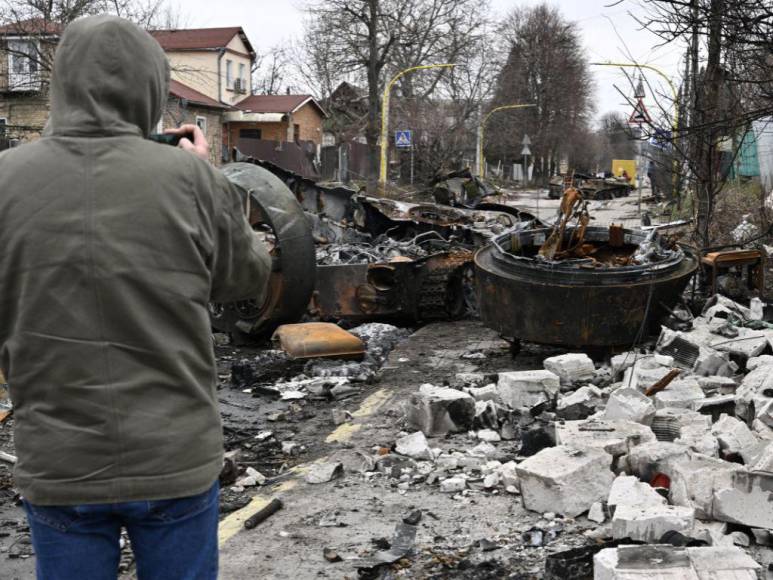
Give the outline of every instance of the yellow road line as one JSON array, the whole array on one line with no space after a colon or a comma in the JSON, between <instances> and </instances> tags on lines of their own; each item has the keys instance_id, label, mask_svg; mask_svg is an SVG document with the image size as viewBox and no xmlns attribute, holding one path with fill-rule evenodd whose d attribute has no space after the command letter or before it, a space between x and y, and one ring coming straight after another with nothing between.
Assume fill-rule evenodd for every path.
<instances>
[{"instance_id":1,"label":"yellow road line","mask_svg":"<svg viewBox=\"0 0 773 580\"><path fill-rule=\"evenodd\" d=\"M290 490L297 486L298 482L297 477L306 472L309 468L308 464L293 466L294 477L279 484L273 489L271 495L257 495L253 497L249 504L233 512L221 521L219 525L219 546L221 547L242 529L244 525L244 521L268 504L274 496ZM357 410L352 413L353 418L365 418L375 413L392 395L385 390L381 388L366 398ZM337 442L348 442L354 434L362 428L362 423L346 423L341 425L336 429L324 440L328 443ZM325 462L328 458L324 457L315 461L315 463Z\"/></svg>"},{"instance_id":2,"label":"yellow road line","mask_svg":"<svg viewBox=\"0 0 773 580\"><path fill-rule=\"evenodd\" d=\"M221 547L242 529L244 529L244 522L255 513L267 505L275 495L291 490L297 485L298 481L293 479L281 483L274 489L274 493L270 496L257 495L253 497L249 504L230 514L219 523L218 536L219 546Z\"/></svg>"}]
</instances>

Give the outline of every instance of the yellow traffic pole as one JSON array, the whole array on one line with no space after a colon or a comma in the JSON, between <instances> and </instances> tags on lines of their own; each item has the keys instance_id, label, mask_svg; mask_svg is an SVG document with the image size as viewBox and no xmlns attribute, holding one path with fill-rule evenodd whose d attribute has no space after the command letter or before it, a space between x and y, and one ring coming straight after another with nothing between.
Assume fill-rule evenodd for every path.
<instances>
[{"instance_id":1,"label":"yellow traffic pole","mask_svg":"<svg viewBox=\"0 0 773 580\"><path fill-rule=\"evenodd\" d=\"M383 193L385 189L387 177L388 128L389 108L389 104L390 94L392 87L401 77L410 72L427 69L438 68L451 68L456 66L456 64L431 64L407 68L401 71L390 80L385 87L382 99L380 151L379 189Z\"/></svg>"},{"instance_id":2,"label":"yellow traffic pole","mask_svg":"<svg viewBox=\"0 0 773 580\"><path fill-rule=\"evenodd\" d=\"M483 153L485 126L492 114L500 111L514 109L518 109L537 106L535 104L511 104L497 107L488 112L481 121L478 128L478 175L481 177L485 177L485 161Z\"/></svg>"},{"instance_id":3,"label":"yellow traffic pole","mask_svg":"<svg viewBox=\"0 0 773 580\"><path fill-rule=\"evenodd\" d=\"M668 75L658 68L652 65L647 64L629 63L619 63L607 62L605 63L591 63L591 65L598 66L626 67L651 70L657 74L666 81L671 90L674 101L674 115L672 123L672 138L675 139L679 129L679 99L678 92ZM675 147L672 145L673 149L672 153L673 157L672 164L672 194L675 199L678 196L677 185L678 163L676 157Z\"/></svg>"}]
</instances>

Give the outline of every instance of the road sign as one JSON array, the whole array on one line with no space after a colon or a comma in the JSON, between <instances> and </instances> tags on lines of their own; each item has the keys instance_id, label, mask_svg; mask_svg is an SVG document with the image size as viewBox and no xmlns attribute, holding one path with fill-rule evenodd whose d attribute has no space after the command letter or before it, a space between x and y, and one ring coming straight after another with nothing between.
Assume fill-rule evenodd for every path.
<instances>
[{"instance_id":1,"label":"road sign","mask_svg":"<svg viewBox=\"0 0 773 580\"><path fill-rule=\"evenodd\" d=\"M398 148L412 148L412 131L410 130L395 131L395 146Z\"/></svg>"},{"instance_id":2,"label":"road sign","mask_svg":"<svg viewBox=\"0 0 773 580\"><path fill-rule=\"evenodd\" d=\"M531 151L528 145L524 145L522 149L521 154L522 156L531 155Z\"/></svg>"},{"instance_id":3,"label":"road sign","mask_svg":"<svg viewBox=\"0 0 773 580\"><path fill-rule=\"evenodd\" d=\"M638 99L637 105L635 107L629 119L628 123L641 125L642 124L651 124L651 119L642 99Z\"/></svg>"},{"instance_id":4,"label":"road sign","mask_svg":"<svg viewBox=\"0 0 773 580\"><path fill-rule=\"evenodd\" d=\"M528 135L529 134L524 134L523 140L522 141L522 145L527 146L531 144L531 141Z\"/></svg>"}]
</instances>

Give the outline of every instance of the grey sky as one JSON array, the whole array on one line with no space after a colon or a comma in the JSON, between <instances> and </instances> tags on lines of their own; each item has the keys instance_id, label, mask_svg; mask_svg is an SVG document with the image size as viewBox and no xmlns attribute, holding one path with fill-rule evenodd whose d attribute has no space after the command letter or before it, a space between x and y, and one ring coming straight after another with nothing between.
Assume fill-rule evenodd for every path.
<instances>
[{"instance_id":1,"label":"grey sky","mask_svg":"<svg viewBox=\"0 0 773 580\"><path fill-rule=\"evenodd\" d=\"M682 48L672 45L656 48L660 39L641 29L628 12L642 14L643 9L637 0L625 0L619 5L609 8L604 5L614 4L613 0L551 0L550 4L557 6L567 18L580 26L586 51L591 61L630 60L629 55L641 62L661 67L674 81L678 78ZM170 0L170 4L176 2L188 25L197 27L241 25L257 49L262 52L301 35L303 28L303 0ZM624 89L628 88L625 76L616 68L595 66L593 71L596 83L596 108L597 116L613 109L629 114L631 109L613 87L613 82ZM504 14L515 6L539 4L542 0L490 0L495 13ZM655 74L648 74L648 80L657 93L668 93L668 89ZM653 99L658 96L649 94L646 103L652 113L658 109Z\"/></svg>"}]
</instances>

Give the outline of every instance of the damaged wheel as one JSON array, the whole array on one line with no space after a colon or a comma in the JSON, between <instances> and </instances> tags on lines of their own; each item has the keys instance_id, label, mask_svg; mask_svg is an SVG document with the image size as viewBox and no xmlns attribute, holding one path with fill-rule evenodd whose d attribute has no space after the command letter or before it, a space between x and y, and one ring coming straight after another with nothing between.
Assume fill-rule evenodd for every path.
<instances>
[{"instance_id":1,"label":"damaged wheel","mask_svg":"<svg viewBox=\"0 0 773 580\"><path fill-rule=\"evenodd\" d=\"M245 200L249 197L250 214L248 221L269 247L275 264L269 283L269 290L264 301L248 300L226 304L210 304L210 313L212 325L217 331L230 333L236 344L267 338L281 324L295 322L305 313L315 286L316 276L316 264L315 249L310 225L300 205L291 191L282 181L266 169L250 163L233 163L223 167L223 172L230 181L239 187Z\"/></svg>"}]
</instances>

